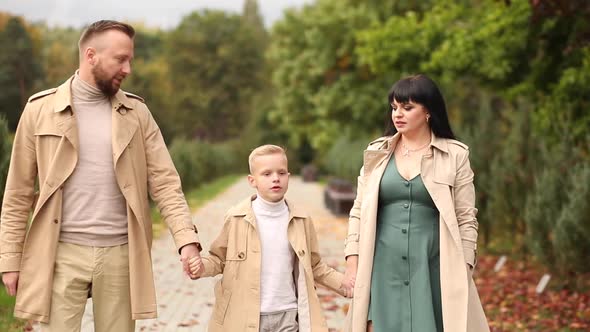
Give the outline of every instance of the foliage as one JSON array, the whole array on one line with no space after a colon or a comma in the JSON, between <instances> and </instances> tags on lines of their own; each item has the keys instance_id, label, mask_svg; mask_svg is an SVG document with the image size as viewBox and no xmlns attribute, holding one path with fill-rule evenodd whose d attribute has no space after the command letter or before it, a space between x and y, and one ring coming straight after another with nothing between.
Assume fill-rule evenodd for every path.
<instances>
[{"instance_id":1,"label":"foliage","mask_svg":"<svg viewBox=\"0 0 590 332\"><path fill-rule=\"evenodd\" d=\"M172 105L174 121L179 127L176 131L192 138L219 140L237 135L250 115L252 98L260 87L260 76L262 72L264 50L255 43L253 28L243 23L239 16L219 11L207 10L193 13L185 17L177 28L172 31L168 37L166 46L169 75L174 78L171 82L174 97Z\"/></svg>"},{"instance_id":2,"label":"foliage","mask_svg":"<svg viewBox=\"0 0 590 332\"><path fill-rule=\"evenodd\" d=\"M563 272L590 272L590 266L588 263L588 254L590 251L590 224L587 219L590 214L590 172L590 166L586 164L572 168L567 185L568 190L566 203L561 210L559 216L555 220L553 244L555 248L557 267Z\"/></svg>"},{"instance_id":3,"label":"foliage","mask_svg":"<svg viewBox=\"0 0 590 332\"><path fill-rule=\"evenodd\" d=\"M389 82L377 78L369 72L367 67L361 64L355 52L356 46L355 32L367 27L378 18L367 6L351 7L344 1L320 0L312 6L306 6L301 11L291 10L286 12L284 20L276 24L273 28L269 53L270 61L274 64L273 81L276 92L275 105L269 116L272 122L289 136L291 145L297 147L307 141L319 152L326 152L340 135L348 133L355 138L360 133L364 135L368 132L373 135L384 127L374 119L382 119L387 105L385 91Z\"/></svg>"},{"instance_id":4,"label":"foliage","mask_svg":"<svg viewBox=\"0 0 590 332\"><path fill-rule=\"evenodd\" d=\"M12 136L8 128L7 122L4 117L0 116L0 203L3 199L4 189L5 187L9 164L12 148Z\"/></svg>"},{"instance_id":5,"label":"foliage","mask_svg":"<svg viewBox=\"0 0 590 332\"><path fill-rule=\"evenodd\" d=\"M238 161L234 152L228 144L213 144L200 141L189 141L182 139L177 139L172 144L170 148L170 153L182 181L184 190L189 190L224 174L235 173L238 168Z\"/></svg>"},{"instance_id":6,"label":"foliage","mask_svg":"<svg viewBox=\"0 0 590 332\"><path fill-rule=\"evenodd\" d=\"M334 176L345 179L356 185L357 179L363 160L363 152L371 139L360 139L352 140L349 138L344 136L339 138L326 154L322 164L327 173Z\"/></svg>"},{"instance_id":7,"label":"foliage","mask_svg":"<svg viewBox=\"0 0 590 332\"><path fill-rule=\"evenodd\" d=\"M28 98L31 93L36 80L41 76L41 68L38 57L35 56L35 47L33 37L28 31L22 19L15 17L10 17L0 32L0 46L4 51L0 53L0 89L2 92L0 95L0 113L5 114L10 129L15 130L22 110Z\"/></svg>"}]
</instances>

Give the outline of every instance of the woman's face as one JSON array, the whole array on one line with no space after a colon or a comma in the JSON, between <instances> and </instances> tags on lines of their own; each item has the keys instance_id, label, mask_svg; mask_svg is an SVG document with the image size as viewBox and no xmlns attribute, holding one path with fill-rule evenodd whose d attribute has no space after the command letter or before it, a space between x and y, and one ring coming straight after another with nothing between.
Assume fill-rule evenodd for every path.
<instances>
[{"instance_id":1,"label":"woman's face","mask_svg":"<svg viewBox=\"0 0 590 332\"><path fill-rule=\"evenodd\" d=\"M392 110L392 120L394 125L398 132L405 134L415 132L426 129L430 130L427 120L429 116L427 109L423 105L409 101L405 103L399 103L394 99L391 104Z\"/></svg>"}]
</instances>

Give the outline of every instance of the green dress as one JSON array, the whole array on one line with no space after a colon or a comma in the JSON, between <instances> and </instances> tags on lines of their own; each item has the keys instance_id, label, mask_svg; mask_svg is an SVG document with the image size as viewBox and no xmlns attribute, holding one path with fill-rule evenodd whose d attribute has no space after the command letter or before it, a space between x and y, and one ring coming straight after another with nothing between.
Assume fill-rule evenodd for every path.
<instances>
[{"instance_id":1,"label":"green dress","mask_svg":"<svg viewBox=\"0 0 590 332\"><path fill-rule=\"evenodd\" d=\"M371 295L368 320L373 320L374 332L430 332L443 331L440 282L439 239L439 214L419 175L408 181L399 174L393 155L381 180L379 192L377 227L371 286Z\"/></svg>"}]
</instances>

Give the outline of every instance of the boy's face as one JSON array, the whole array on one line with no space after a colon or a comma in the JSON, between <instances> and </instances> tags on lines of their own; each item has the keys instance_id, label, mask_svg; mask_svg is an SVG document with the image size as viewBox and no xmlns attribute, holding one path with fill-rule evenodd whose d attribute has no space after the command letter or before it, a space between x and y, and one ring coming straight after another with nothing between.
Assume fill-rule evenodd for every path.
<instances>
[{"instance_id":1,"label":"boy's face","mask_svg":"<svg viewBox=\"0 0 590 332\"><path fill-rule=\"evenodd\" d=\"M271 202L278 202L283 198L288 188L288 183L289 177L287 157L281 153L272 154L255 157L252 163L252 174L248 175L248 180L251 186L257 189L258 193L262 199Z\"/></svg>"}]
</instances>

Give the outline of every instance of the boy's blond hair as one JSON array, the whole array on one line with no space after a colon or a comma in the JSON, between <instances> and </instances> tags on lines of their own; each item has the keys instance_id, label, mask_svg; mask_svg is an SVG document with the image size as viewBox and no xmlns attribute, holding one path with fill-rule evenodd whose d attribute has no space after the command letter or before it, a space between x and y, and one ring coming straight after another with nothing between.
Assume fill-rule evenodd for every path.
<instances>
[{"instance_id":1,"label":"boy's blond hair","mask_svg":"<svg viewBox=\"0 0 590 332\"><path fill-rule=\"evenodd\" d=\"M253 171L253 162L256 157L274 154L282 154L287 158L286 154L286 150L281 147L276 145L267 144L258 147L253 150L250 154L248 160L249 166L249 170L252 175Z\"/></svg>"}]
</instances>

